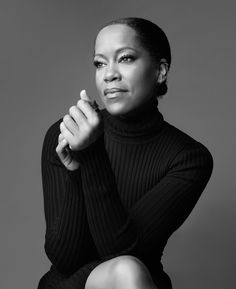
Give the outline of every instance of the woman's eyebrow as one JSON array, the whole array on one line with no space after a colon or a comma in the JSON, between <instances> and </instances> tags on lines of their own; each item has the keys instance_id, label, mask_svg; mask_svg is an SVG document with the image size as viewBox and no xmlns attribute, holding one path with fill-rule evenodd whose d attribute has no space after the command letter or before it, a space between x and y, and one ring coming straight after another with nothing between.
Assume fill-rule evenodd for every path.
<instances>
[{"instance_id":1,"label":"woman's eyebrow","mask_svg":"<svg viewBox=\"0 0 236 289\"><path fill-rule=\"evenodd\" d=\"M116 55L121 52L127 50L132 50L136 52L137 52L137 50L131 47L127 46L123 47L122 47L116 50L115 53ZM103 54L99 53L95 54L94 53L94 58L96 56L105 57Z\"/></svg>"}]
</instances>

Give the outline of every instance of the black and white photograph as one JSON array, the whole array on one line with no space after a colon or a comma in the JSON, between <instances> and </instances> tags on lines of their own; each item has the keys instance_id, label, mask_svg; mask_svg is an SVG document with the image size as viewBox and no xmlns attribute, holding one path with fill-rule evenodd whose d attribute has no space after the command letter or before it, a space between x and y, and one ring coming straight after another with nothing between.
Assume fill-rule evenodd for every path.
<instances>
[{"instance_id":1,"label":"black and white photograph","mask_svg":"<svg viewBox=\"0 0 236 289\"><path fill-rule=\"evenodd\" d=\"M2 192L1 197L1 288L12 289L221 289L235 289L236 245L235 149L236 145L235 95L235 54L236 48L235 29L236 25L235 14L236 4L232 1L160 1L148 0L144 1L124 0L113 2L106 0L96 1L56 0L0 0L1 43L0 50L0 72L2 152L1 171Z\"/></svg>"}]
</instances>

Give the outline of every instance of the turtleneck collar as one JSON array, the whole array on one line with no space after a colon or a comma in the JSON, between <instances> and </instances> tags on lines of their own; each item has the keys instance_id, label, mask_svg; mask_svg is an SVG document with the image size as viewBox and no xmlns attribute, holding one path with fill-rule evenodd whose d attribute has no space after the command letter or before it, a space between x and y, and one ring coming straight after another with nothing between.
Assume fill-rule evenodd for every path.
<instances>
[{"instance_id":1,"label":"turtleneck collar","mask_svg":"<svg viewBox=\"0 0 236 289\"><path fill-rule=\"evenodd\" d=\"M144 105L137 109L131 113L123 115L112 115L105 109L101 110L104 122L104 130L111 136L121 141L134 141L141 142L146 141L154 137L160 130L164 122L162 114L158 111L158 102L155 98Z\"/></svg>"}]
</instances>

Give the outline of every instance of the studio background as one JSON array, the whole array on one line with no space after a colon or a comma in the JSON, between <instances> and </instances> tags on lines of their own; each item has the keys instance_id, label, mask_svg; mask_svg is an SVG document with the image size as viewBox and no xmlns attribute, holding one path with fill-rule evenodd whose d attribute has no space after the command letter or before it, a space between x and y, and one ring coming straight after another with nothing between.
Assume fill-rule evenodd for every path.
<instances>
[{"instance_id":1,"label":"studio background","mask_svg":"<svg viewBox=\"0 0 236 289\"><path fill-rule=\"evenodd\" d=\"M49 126L68 112L68 108L78 100L80 90L84 89L101 104L96 95L94 80L95 69L92 64L93 42L99 27L108 21L118 17L133 16L148 18L162 27L170 40L173 60L169 76L169 92L160 102L159 108L166 120L204 144L212 153L214 160L214 168L212 176L205 190L191 215L179 230L172 235L164 252L163 259L164 268L171 278L175 289L235 289L235 252L236 242L235 221L236 217L235 202L235 149L236 145L235 132L235 53L236 49L235 30L235 2L227 0L223 1L204 0L194 1L150 1L116 1L102 0L98 1L48 0L35 1L29 0L0 0L0 64L1 176L0 225L1 230L0 287L6 289L26 289L37 288L38 281L49 268L50 264L44 251L45 220L44 216L40 161L43 138Z\"/></svg>"}]
</instances>

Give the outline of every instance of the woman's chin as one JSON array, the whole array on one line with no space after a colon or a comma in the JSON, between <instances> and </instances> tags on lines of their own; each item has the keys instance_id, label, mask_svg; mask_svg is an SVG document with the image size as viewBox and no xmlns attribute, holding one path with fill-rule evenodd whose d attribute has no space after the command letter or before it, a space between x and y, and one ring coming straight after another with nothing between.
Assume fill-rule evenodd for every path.
<instances>
[{"instance_id":1,"label":"woman's chin","mask_svg":"<svg viewBox=\"0 0 236 289\"><path fill-rule=\"evenodd\" d=\"M113 115L122 115L127 113L128 111L129 113L129 109L123 105L122 105L118 103L114 103L110 104L111 103L105 103L105 107L108 112Z\"/></svg>"}]
</instances>

